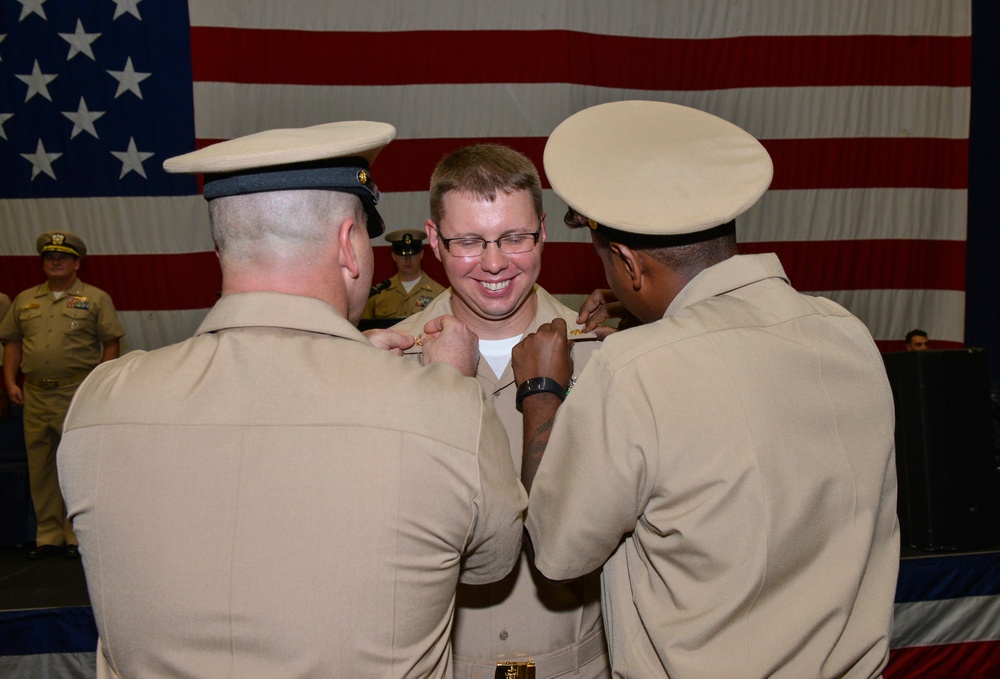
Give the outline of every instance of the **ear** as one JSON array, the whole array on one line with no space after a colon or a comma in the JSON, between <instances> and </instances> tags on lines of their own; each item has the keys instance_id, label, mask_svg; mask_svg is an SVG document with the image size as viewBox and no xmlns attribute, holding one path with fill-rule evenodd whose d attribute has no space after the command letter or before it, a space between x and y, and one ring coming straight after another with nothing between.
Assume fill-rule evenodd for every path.
<instances>
[{"instance_id":1,"label":"ear","mask_svg":"<svg viewBox=\"0 0 1000 679\"><path fill-rule=\"evenodd\" d=\"M343 221L339 228L338 235L339 254L338 257L339 264L352 279L357 279L360 275L360 258L357 252L354 241L355 231L361 227L353 217Z\"/></svg>"},{"instance_id":2,"label":"ear","mask_svg":"<svg viewBox=\"0 0 1000 679\"><path fill-rule=\"evenodd\" d=\"M547 238L546 223L545 224L546 215L543 211L539 224L540 233L539 236L539 243L543 245Z\"/></svg>"},{"instance_id":3,"label":"ear","mask_svg":"<svg viewBox=\"0 0 1000 679\"><path fill-rule=\"evenodd\" d=\"M630 282L634 291L639 291L642 285L645 272L644 260L640 253L624 245L618 243L612 242L609 246L610 253L616 264L624 270L626 277Z\"/></svg>"},{"instance_id":4,"label":"ear","mask_svg":"<svg viewBox=\"0 0 1000 679\"><path fill-rule=\"evenodd\" d=\"M428 239L429 244L436 257L439 261L442 261L442 257L439 250L440 246L437 227L433 221L428 218L423 225Z\"/></svg>"}]
</instances>

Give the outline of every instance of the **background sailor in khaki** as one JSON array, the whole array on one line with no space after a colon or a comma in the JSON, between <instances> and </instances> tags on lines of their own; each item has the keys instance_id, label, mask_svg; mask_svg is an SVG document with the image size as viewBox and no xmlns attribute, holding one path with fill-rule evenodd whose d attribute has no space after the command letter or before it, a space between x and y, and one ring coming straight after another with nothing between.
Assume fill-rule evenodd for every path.
<instances>
[{"instance_id":1,"label":"background sailor in khaki","mask_svg":"<svg viewBox=\"0 0 1000 679\"><path fill-rule=\"evenodd\" d=\"M4 318L11 305L11 300L6 294L0 293L0 322Z\"/></svg>"},{"instance_id":2,"label":"background sailor in khaki","mask_svg":"<svg viewBox=\"0 0 1000 679\"><path fill-rule=\"evenodd\" d=\"M425 273L421 267L424 232L410 229L403 229L390 232L384 236L385 240L391 244L391 256L397 268L397 274L382 282L375 293L370 297L362 315L364 319L405 318L427 307L434 298L444 291L444 287Z\"/></svg>"},{"instance_id":3,"label":"background sailor in khaki","mask_svg":"<svg viewBox=\"0 0 1000 679\"><path fill-rule=\"evenodd\" d=\"M430 193L430 218L425 224L430 245L445 269L451 287L422 312L393 327L418 336L427 320L449 313L466 323L480 338L476 377L500 415L510 439L515 468L521 466L522 417L515 406L516 386L510 364L510 351L523 335L558 316L574 329L577 313L561 304L537 284L546 230L538 171L526 156L501 145L477 145L458 150L441 161L432 175ZM567 586L553 585L540 576L525 555L512 575L492 585L459 588L454 637L455 677L493 679L499 661L535 662L537 679L566 676L594 679L608 676L607 652L601 620L597 573ZM598 343L592 333L574 336L572 354L578 369L583 369ZM559 386L565 392L568 381Z\"/></svg>"},{"instance_id":4,"label":"background sailor in khaki","mask_svg":"<svg viewBox=\"0 0 1000 679\"><path fill-rule=\"evenodd\" d=\"M374 261L370 240L384 230L370 164L396 132L388 123L351 121L298 129L268 131L211 146L165 162L167 171L208 172L204 186L223 279L221 298L190 340L149 352L135 352L93 374L82 387L69 413L59 459L62 484L77 528L99 635L98 677L302 677L451 678L450 636L457 582L486 583L506 576L519 557L526 495L514 476L505 431L472 376L476 337L452 317L445 318L424 337L426 368L393 354L413 344L374 345L355 327L370 291ZM399 417L412 403L421 403L421 417Z\"/></svg>"},{"instance_id":5,"label":"background sailor in khaki","mask_svg":"<svg viewBox=\"0 0 1000 679\"><path fill-rule=\"evenodd\" d=\"M0 381L0 419L5 418L9 411L10 402L4 381ZM0 321L1 323L11 305L10 297L0 292ZM0 351L0 366L2 366L2 351Z\"/></svg>"},{"instance_id":6,"label":"background sailor in khaki","mask_svg":"<svg viewBox=\"0 0 1000 679\"><path fill-rule=\"evenodd\" d=\"M555 580L574 578L602 566L603 604L615 677L690 679L833 679L878 677L887 661L899 557L892 396L879 353L865 325L838 304L794 291L774 254L739 256L733 219L755 203L771 182L772 166L765 149L745 131L708 113L667 103L635 101L600 105L569 117L549 137L543 158L554 191L571 206L568 222L588 229L614 295L643 324L608 336L563 404L546 392L523 400L527 452L547 446L532 482L533 455L522 461L522 478L530 494L526 523L540 571ZM562 321L554 321L514 349L517 380L546 375L559 380L570 370Z\"/></svg>"},{"instance_id":7,"label":"background sailor in khaki","mask_svg":"<svg viewBox=\"0 0 1000 679\"><path fill-rule=\"evenodd\" d=\"M119 357L120 339L125 333L118 319L110 296L102 290L85 283L77 277L81 259L86 256L86 246L80 237L68 231L52 231L41 234L36 243L47 281L18 295L0 324L0 338L4 343L4 380L11 402L24 405L24 425L31 492L37 523L36 547L27 555L33 560L58 554L64 544L67 558L77 558L77 541L60 492L57 472L56 455L67 409L79 385L97 364ZM24 375L23 391L17 384L18 367Z\"/></svg>"}]
</instances>

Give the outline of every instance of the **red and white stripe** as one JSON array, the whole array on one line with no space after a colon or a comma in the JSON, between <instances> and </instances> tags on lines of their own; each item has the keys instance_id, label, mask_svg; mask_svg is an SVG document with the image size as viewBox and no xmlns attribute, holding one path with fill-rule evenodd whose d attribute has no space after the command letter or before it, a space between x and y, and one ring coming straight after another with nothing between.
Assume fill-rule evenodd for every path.
<instances>
[{"instance_id":1,"label":"red and white stripe","mask_svg":"<svg viewBox=\"0 0 1000 679\"><path fill-rule=\"evenodd\" d=\"M757 0L652 0L471 3L455 0L426 3L372 2L190 0L196 145L263 130L358 118L391 122L399 133L374 164L373 175L385 194L380 209L390 228L419 227L427 217L428 175L444 153L484 139L508 143L540 163L546 137L562 119L589 105L629 98L655 99L695 106L731 120L761 139L775 160L775 176L770 193L737 223L745 252L776 251L796 288L834 298L855 312L885 346L893 346L911 326L925 327L941 347L963 342L971 47L971 3L946 0ZM189 336L218 291L219 278L201 197L0 200L0 283L10 295L42 278L33 242L42 229L65 224L86 239L92 253L83 278L111 292L127 326L129 348L151 348ZM585 234L562 227L563 205L544 181L548 230L541 284L572 303L604 282ZM376 279L391 274L387 248L379 246ZM430 254L424 260L432 276L441 272Z\"/></svg>"}]
</instances>

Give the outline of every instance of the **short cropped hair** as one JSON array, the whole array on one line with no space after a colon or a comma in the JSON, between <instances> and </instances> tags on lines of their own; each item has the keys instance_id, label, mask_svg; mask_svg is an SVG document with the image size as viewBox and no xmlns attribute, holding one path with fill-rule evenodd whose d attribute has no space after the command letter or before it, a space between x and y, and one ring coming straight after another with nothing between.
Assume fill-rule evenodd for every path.
<instances>
[{"instance_id":1,"label":"short cropped hair","mask_svg":"<svg viewBox=\"0 0 1000 679\"><path fill-rule=\"evenodd\" d=\"M291 190L287 191L265 192L217 198L208 203L212 236L221 257L229 261L246 263L275 255L294 253L307 257L316 251L316 245L328 238L331 232L330 223L352 217L360 224L365 225L365 214L360 198L349 193L324 190Z\"/></svg>"},{"instance_id":2,"label":"short cropped hair","mask_svg":"<svg viewBox=\"0 0 1000 679\"><path fill-rule=\"evenodd\" d=\"M717 227L692 234L674 235L655 235L630 233L600 225L593 231L594 239L602 250L608 250L612 241L636 250L641 250L660 263L673 269L693 276L703 269L718 263L738 253L738 248L735 231L735 221L731 221Z\"/></svg>"},{"instance_id":3,"label":"short cropped hair","mask_svg":"<svg viewBox=\"0 0 1000 679\"><path fill-rule=\"evenodd\" d=\"M921 336L927 338L929 337L926 331L917 328L908 332L905 336L905 340L906 344L910 344L914 336Z\"/></svg>"},{"instance_id":4,"label":"short cropped hair","mask_svg":"<svg viewBox=\"0 0 1000 679\"><path fill-rule=\"evenodd\" d=\"M453 152L440 161L432 175L430 183L430 214L432 222L439 223L444 217L444 196L451 191L464 192L491 202L495 201L499 193L510 194L523 190L528 191L538 217L543 213L541 184L539 174L532 161L523 154L507 146L496 144L479 144L466 147Z\"/></svg>"}]
</instances>

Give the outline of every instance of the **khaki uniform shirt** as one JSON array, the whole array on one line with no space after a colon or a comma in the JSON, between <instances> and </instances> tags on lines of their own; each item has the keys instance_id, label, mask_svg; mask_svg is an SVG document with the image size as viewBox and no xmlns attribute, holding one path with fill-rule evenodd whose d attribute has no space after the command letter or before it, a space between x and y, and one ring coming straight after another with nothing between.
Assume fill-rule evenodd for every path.
<instances>
[{"instance_id":1,"label":"khaki uniform shirt","mask_svg":"<svg viewBox=\"0 0 1000 679\"><path fill-rule=\"evenodd\" d=\"M423 368L374 346L331 306L312 298L274 293L244 293L222 297L190 340L150 352L135 352L97 368L80 388L68 414L58 458L61 486L77 531L104 656L104 676L141 677L451 677L450 633L457 582L493 582L510 572L520 551L525 493L514 478L504 429L475 382L442 363ZM388 417L415 402L422 403L422 418Z\"/></svg>"},{"instance_id":2,"label":"khaki uniform shirt","mask_svg":"<svg viewBox=\"0 0 1000 679\"><path fill-rule=\"evenodd\" d=\"M1 323L11 305L11 299L6 295L0 292L0 321Z\"/></svg>"},{"instance_id":3,"label":"khaki uniform shirt","mask_svg":"<svg viewBox=\"0 0 1000 679\"><path fill-rule=\"evenodd\" d=\"M0 340L22 343L22 358L21 369L27 379L64 379L88 372L101 362L103 344L124 336L125 331L118 319L110 296L102 290L84 283L78 278L69 290L57 300L46 283L26 290L15 297L10 313L0 323Z\"/></svg>"},{"instance_id":4,"label":"khaki uniform shirt","mask_svg":"<svg viewBox=\"0 0 1000 679\"><path fill-rule=\"evenodd\" d=\"M899 555L892 397L881 358L866 327L847 311L828 300L801 295L791 288L775 255L737 256L701 272L679 293L660 321L619 333L605 340L558 413L547 449L533 484L526 523L541 572L554 579L572 578L605 564L602 576L605 620L615 677L811 679L877 677L887 659Z\"/></svg>"},{"instance_id":5,"label":"khaki uniform shirt","mask_svg":"<svg viewBox=\"0 0 1000 679\"><path fill-rule=\"evenodd\" d=\"M518 569L501 582L484 587L460 587L454 635L454 653L458 662L486 666L502 661L532 658L538 662L538 679L548 677L546 657L558 656L571 658L570 670L606 653L600 609L600 587L597 573L565 586L548 583L531 567L530 560L524 555ZM519 477L523 442L522 418L515 405L516 387L512 368L509 364L499 380L485 358L481 357L477 369L477 379L500 415L509 436L512 460ZM557 317L563 318L571 330L579 327L576 323L577 314L536 285L537 311L525 335ZM451 312L452 292L448 290L433 301L427 309L393 327L417 335L428 320ZM573 345L574 375L582 370L601 342L591 339L577 340ZM605 663L597 661L574 679L608 676Z\"/></svg>"},{"instance_id":6,"label":"khaki uniform shirt","mask_svg":"<svg viewBox=\"0 0 1000 679\"><path fill-rule=\"evenodd\" d=\"M445 289L442 285L423 273L415 285L408 293L397 275L390 278L391 286L369 298L361 317L366 319L381 318L405 318L426 308L434 298L441 294Z\"/></svg>"}]
</instances>

